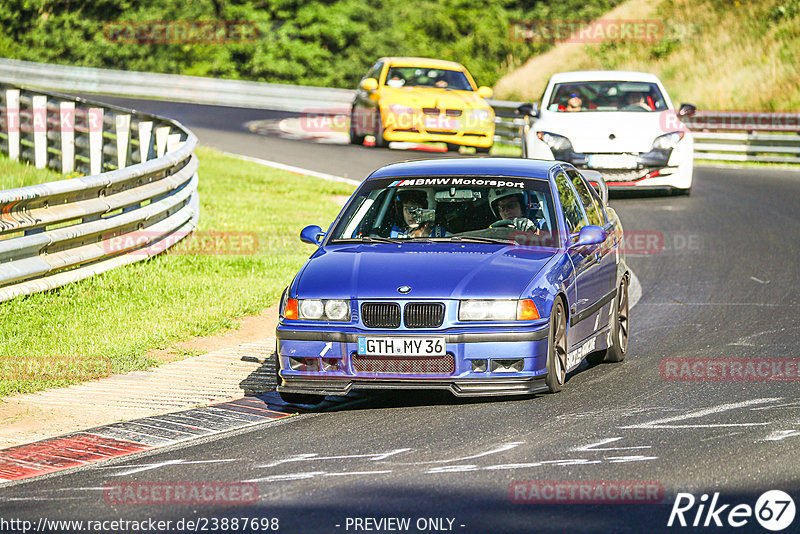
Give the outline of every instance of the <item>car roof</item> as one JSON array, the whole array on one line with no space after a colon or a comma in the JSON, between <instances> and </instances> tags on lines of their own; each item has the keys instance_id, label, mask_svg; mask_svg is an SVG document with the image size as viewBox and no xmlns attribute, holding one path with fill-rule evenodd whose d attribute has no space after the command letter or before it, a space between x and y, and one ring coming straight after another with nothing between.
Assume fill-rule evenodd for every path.
<instances>
[{"instance_id":1,"label":"car roof","mask_svg":"<svg viewBox=\"0 0 800 534\"><path fill-rule=\"evenodd\" d=\"M458 70L465 70L464 66L458 63L450 61L430 58L414 57L383 57L378 61L387 62L391 65L397 65L413 67L434 68L442 68Z\"/></svg>"},{"instance_id":2,"label":"car roof","mask_svg":"<svg viewBox=\"0 0 800 534\"><path fill-rule=\"evenodd\" d=\"M584 81L625 81L644 82L659 83L659 79L654 74L632 71L574 71L553 74L549 83L579 82Z\"/></svg>"},{"instance_id":3,"label":"car roof","mask_svg":"<svg viewBox=\"0 0 800 534\"><path fill-rule=\"evenodd\" d=\"M473 157L469 158L446 158L408 161L386 165L370 174L367 180L379 179L400 176L508 176L531 178L547 179L549 170L559 163L552 160L541 160L521 158Z\"/></svg>"}]
</instances>

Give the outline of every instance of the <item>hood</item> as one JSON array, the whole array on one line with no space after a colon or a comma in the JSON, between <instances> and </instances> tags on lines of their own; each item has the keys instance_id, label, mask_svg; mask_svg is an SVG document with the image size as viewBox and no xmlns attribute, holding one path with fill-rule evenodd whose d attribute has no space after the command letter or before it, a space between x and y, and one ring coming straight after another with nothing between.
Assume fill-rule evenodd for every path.
<instances>
[{"instance_id":1,"label":"hood","mask_svg":"<svg viewBox=\"0 0 800 534\"><path fill-rule=\"evenodd\" d=\"M564 136L569 139L576 153L598 153L649 152L656 137L668 133L664 126L665 113L656 112L610 112L579 112L575 113L555 112L542 112L542 118L535 122L534 127L535 131L544 131ZM609 139L613 133L614 139Z\"/></svg>"},{"instance_id":2,"label":"hood","mask_svg":"<svg viewBox=\"0 0 800 534\"><path fill-rule=\"evenodd\" d=\"M430 107L437 107L447 109L491 108L488 104L476 91L462 91L437 88L422 88L418 87L398 88L383 87L381 91L381 105L398 104L411 106L415 108Z\"/></svg>"},{"instance_id":3,"label":"hood","mask_svg":"<svg viewBox=\"0 0 800 534\"><path fill-rule=\"evenodd\" d=\"M297 279L295 294L300 298L383 299L390 298L414 299L518 298L537 274L555 254L555 250L529 247L478 244L438 243L434 244L409 243L401 244L334 245L318 250L307 262ZM402 295L396 289L405 285L412 287L410 294Z\"/></svg>"}]
</instances>

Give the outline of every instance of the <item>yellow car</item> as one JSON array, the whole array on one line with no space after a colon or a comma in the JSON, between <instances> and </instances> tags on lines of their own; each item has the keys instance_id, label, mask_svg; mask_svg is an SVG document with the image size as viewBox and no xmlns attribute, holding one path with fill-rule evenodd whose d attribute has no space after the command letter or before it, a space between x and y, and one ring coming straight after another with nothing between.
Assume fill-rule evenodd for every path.
<instances>
[{"instance_id":1,"label":"yellow car","mask_svg":"<svg viewBox=\"0 0 800 534\"><path fill-rule=\"evenodd\" d=\"M492 89L484 86L478 87L465 67L458 63L435 59L404 57L386 57L380 59L360 82L351 110L350 137L352 144L363 144L365 136L375 136L375 147L386 147L390 141L421 142L446 142L449 150L457 150L461 145L475 147L478 152L488 153L493 143L494 131L494 111L484 99L492 96Z\"/></svg>"}]
</instances>

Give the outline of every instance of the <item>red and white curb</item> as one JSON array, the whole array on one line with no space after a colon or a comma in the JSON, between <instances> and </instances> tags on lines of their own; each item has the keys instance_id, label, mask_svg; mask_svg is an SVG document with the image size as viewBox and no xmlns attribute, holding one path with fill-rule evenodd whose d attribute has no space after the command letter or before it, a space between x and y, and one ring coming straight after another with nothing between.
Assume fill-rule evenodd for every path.
<instances>
[{"instance_id":1,"label":"red and white curb","mask_svg":"<svg viewBox=\"0 0 800 534\"><path fill-rule=\"evenodd\" d=\"M266 401L256 397L245 397L234 401L219 403L204 407L107 425L33 443L0 450L0 483L22 480L150 450L201 437L264 423L293 415L296 411L278 411L268 408Z\"/></svg>"}]
</instances>

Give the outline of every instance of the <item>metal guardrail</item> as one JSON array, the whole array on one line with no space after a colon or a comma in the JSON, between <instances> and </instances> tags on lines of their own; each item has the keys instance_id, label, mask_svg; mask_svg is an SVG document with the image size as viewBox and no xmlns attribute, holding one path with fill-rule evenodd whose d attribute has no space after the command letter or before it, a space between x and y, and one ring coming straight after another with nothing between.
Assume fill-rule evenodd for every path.
<instances>
[{"instance_id":1,"label":"metal guardrail","mask_svg":"<svg viewBox=\"0 0 800 534\"><path fill-rule=\"evenodd\" d=\"M323 114L328 110L335 114L349 108L354 96L354 90L218 79L202 77L123 71L47 64L0 58L0 80L53 90L110 94L118 96L147 97L173 101ZM735 112L700 112L687 123L695 135L695 159L712 159L726 161L800 162L800 114L778 114ZM522 147L522 128L525 120L514 112L522 102L488 100L496 112L496 130L495 141Z\"/></svg>"},{"instance_id":2,"label":"metal guardrail","mask_svg":"<svg viewBox=\"0 0 800 534\"><path fill-rule=\"evenodd\" d=\"M48 183L0 191L0 302L22 295L51 289L153 256L178 242L196 227L199 214L197 157L193 154L198 138L176 121L57 94L34 91L0 83L0 145L10 159L30 161L38 168L50 167L66 175L89 174Z\"/></svg>"}]
</instances>

